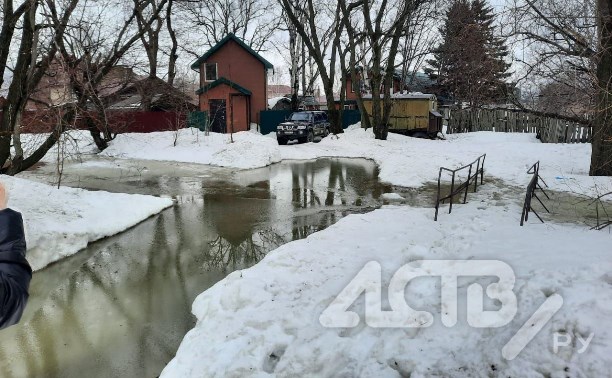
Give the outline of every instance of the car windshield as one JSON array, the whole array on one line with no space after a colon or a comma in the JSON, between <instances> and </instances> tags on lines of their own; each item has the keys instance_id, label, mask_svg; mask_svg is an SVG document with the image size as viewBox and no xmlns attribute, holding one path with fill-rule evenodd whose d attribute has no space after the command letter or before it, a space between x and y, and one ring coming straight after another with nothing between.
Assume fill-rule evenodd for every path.
<instances>
[{"instance_id":1,"label":"car windshield","mask_svg":"<svg viewBox=\"0 0 612 378\"><path fill-rule=\"evenodd\" d=\"M291 121L308 121L311 119L312 115L309 113L293 113L290 118Z\"/></svg>"}]
</instances>

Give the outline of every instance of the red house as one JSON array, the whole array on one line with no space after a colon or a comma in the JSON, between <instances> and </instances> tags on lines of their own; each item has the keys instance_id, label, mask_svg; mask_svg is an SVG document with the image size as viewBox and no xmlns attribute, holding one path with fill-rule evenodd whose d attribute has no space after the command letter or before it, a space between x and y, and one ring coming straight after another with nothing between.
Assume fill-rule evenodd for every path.
<instances>
[{"instance_id":1,"label":"red house","mask_svg":"<svg viewBox=\"0 0 612 378\"><path fill-rule=\"evenodd\" d=\"M344 88L346 92L346 100L356 100L357 96L356 91L361 90L363 94L369 92L369 88L367 88L367 84L362 82L362 69L358 67L356 74L357 82L353 84L352 76L350 71L346 73L346 87ZM393 77L393 93L396 93L406 88L402 88L401 79L401 75L395 73Z\"/></svg>"},{"instance_id":2,"label":"red house","mask_svg":"<svg viewBox=\"0 0 612 378\"><path fill-rule=\"evenodd\" d=\"M211 132L235 132L248 130L251 122L259 123L259 112L267 109L267 71L273 69L273 65L258 54L233 34L229 34L195 62L191 68L200 72L200 89L196 92L199 96L199 110L208 112Z\"/></svg>"}]
</instances>

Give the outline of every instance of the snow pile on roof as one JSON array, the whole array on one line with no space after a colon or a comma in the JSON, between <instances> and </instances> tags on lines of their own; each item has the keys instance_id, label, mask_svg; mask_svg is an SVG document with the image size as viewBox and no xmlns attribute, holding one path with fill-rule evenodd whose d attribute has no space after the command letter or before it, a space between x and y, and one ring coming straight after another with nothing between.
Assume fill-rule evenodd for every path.
<instances>
[{"instance_id":1,"label":"snow pile on roof","mask_svg":"<svg viewBox=\"0 0 612 378\"><path fill-rule=\"evenodd\" d=\"M34 270L39 270L51 263L76 253L87 246L90 242L119 233L172 205L172 199L142 195L120 194L63 187L59 189L48 185L9 176L1 176L0 180L6 185L10 193L9 207L21 212L25 221L28 251L27 258Z\"/></svg>"},{"instance_id":2,"label":"snow pile on roof","mask_svg":"<svg viewBox=\"0 0 612 378\"><path fill-rule=\"evenodd\" d=\"M531 178L526 172L538 159L541 163L541 175L554 190L575 191L583 193L605 192L612 190L612 177L589 177L591 144L543 144L532 134L520 134L484 132L448 135L448 140L428 140L389 134L387 141L376 140L371 129L365 130L354 124L338 136L328 136L318 143L278 146L273 134L266 136L253 132L234 133L234 143L230 143L230 135L211 133L207 136L195 129L182 129L178 133L164 132L145 134L123 134L118 136L102 154L115 157L188 162L238 168L255 168L290 159L314 159L320 157L361 157L374 160L380 167L380 180L396 185L418 187L437 180L440 166L452 168L470 163L482 154L487 153L485 168L486 176L502 179L511 184L525 186ZM172 144L177 136L177 145Z\"/></svg>"},{"instance_id":3,"label":"snow pile on roof","mask_svg":"<svg viewBox=\"0 0 612 378\"><path fill-rule=\"evenodd\" d=\"M391 98L396 99L436 99L435 95L431 94L426 94L419 92L396 92L391 95ZM362 98L367 99L371 99L373 95L369 94L367 94L362 96ZM384 94L381 94L381 98L384 98Z\"/></svg>"},{"instance_id":4,"label":"snow pile on roof","mask_svg":"<svg viewBox=\"0 0 612 378\"><path fill-rule=\"evenodd\" d=\"M233 273L196 298L192 311L198 319L196 326L185 337L175 357L163 371L162 377L263 376L423 377L442 376L464 377L609 376L612 359L612 262L610 256L611 234L603 232L589 232L579 226L530 223L525 227L518 226L521 209L514 198L506 198L489 182L467 204L454 208L452 215L444 214L440 222L433 222L433 210L404 207L387 207L364 215L350 215L328 229L283 246L270 253L255 267ZM470 328L466 321L466 287L475 281L487 287L491 280L475 277L459 278L458 323L449 328L441 324L440 283L435 277L414 280L407 285L406 298L412 308L433 313L434 324L426 328L373 328L364 324L364 294L348 308L360 316L359 324L353 328L326 328L319 323L319 315L369 261L382 264L383 310L389 310L386 294L391 277L403 264L424 259L500 260L510 265L516 276L514 291L518 299L518 313L510 323L500 328ZM563 306L515 359L510 361L502 357L502 348L552 294L560 294L564 301ZM553 353L555 332L571 336L573 342ZM585 340L593 333L593 339L585 353L576 337ZM370 281L382 278L375 273L365 277Z\"/></svg>"},{"instance_id":5,"label":"snow pile on roof","mask_svg":"<svg viewBox=\"0 0 612 378\"><path fill-rule=\"evenodd\" d=\"M291 101L285 97L281 96L282 97L275 97L268 99L268 109L272 109L276 106L279 101Z\"/></svg>"}]
</instances>

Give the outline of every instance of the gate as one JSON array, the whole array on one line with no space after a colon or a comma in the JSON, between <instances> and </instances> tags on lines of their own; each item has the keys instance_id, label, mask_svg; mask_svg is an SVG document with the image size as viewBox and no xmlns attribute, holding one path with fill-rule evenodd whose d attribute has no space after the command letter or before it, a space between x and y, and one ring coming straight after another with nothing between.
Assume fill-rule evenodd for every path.
<instances>
[{"instance_id":1,"label":"gate","mask_svg":"<svg viewBox=\"0 0 612 378\"><path fill-rule=\"evenodd\" d=\"M188 120L188 127L198 128L201 131L206 131L208 127L208 115L206 111L197 111L189 113Z\"/></svg>"},{"instance_id":2,"label":"gate","mask_svg":"<svg viewBox=\"0 0 612 378\"><path fill-rule=\"evenodd\" d=\"M361 114L359 110L348 110L348 109L343 111L343 117L342 119L343 129L346 129L348 126L361 122Z\"/></svg>"},{"instance_id":3,"label":"gate","mask_svg":"<svg viewBox=\"0 0 612 378\"><path fill-rule=\"evenodd\" d=\"M260 130L261 134L268 134L272 132L276 132L277 126L286 120L292 112L285 110L271 110L267 111L260 111Z\"/></svg>"}]
</instances>

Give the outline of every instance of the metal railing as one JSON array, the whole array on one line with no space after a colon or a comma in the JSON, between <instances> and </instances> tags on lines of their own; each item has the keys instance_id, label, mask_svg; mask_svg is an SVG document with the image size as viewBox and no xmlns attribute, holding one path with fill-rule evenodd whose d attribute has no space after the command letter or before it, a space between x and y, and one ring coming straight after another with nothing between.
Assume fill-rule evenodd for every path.
<instances>
[{"instance_id":1,"label":"metal railing","mask_svg":"<svg viewBox=\"0 0 612 378\"><path fill-rule=\"evenodd\" d=\"M530 212L534 213L539 220L543 223L544 222L537 212L532 208L532 201L534 197L548 213L550 213L549 210L535 192L539 190L545 195L547 199L551 199L546 192L540 184L540 181L545 187L549 187L544 180L539 176L539 171L540 163L539 161L532 165L526 173L534 175L533 176L527 188L526 195L522 212L520 225L523 226L524 222L528 221L529 215Z\"/></svg>"},{"instance_id":2,"label":"metal railing","mask_svg":"<svg viewBox=\"0 0 612 378\"><path fill-rule=\"evenodd\" d=\"M449 215L452 211L454 199L452 199L458 195L463 194L463 203L465 204L467 200L467 195L473 180L473 189L475 193L478 186L479 176L480 178L480 185L484 184L484 165L486 157L486 153L480 156L473 162L469 164L453 170L442 166L439 171L436 202L435 207L435 214L434 221L438 221L439 205L449 199ZM441 181L443 172L448 172L451 176L451 182L450 193L442 198L441 195ZM457 173L468 170L467 180L457 185Z\"/></svg>"},{"instance_id":3,"label":"metal railing","mask_svg":"<svg viewBox=\"0 0 612 378\"><path fill-rule=\"evenodd\" d=\"M604 198L609 196L612 197L612 192L610 192L596 197L593 201L596 205L596 214L597 224L590 229L592 230L596 230L600 231L604 229L612 226L612 219L606 208L604 204Z\"/></svg>"}]
</instances>

